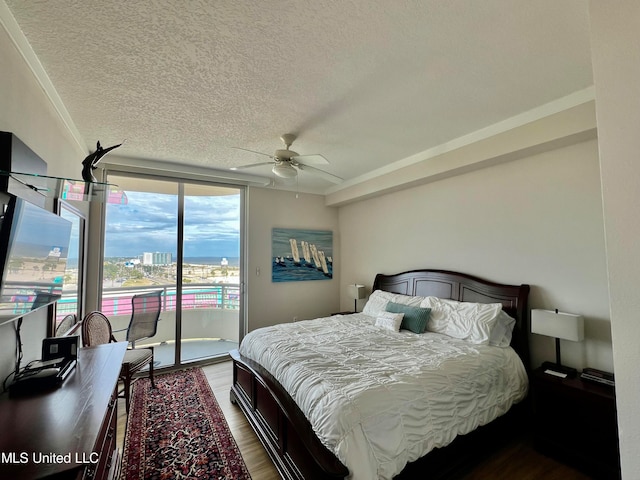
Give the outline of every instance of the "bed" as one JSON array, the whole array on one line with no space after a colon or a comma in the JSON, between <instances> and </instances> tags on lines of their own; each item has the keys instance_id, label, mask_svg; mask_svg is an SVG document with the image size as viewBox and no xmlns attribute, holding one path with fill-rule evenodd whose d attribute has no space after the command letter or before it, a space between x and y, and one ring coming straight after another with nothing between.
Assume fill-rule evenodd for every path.
<instances>
[{"instance_id":1,"label":"bed","mask_svg":"<svg viewBox=\"0 0 640 480\"><path fill-rule=\"evenodd\" d=\"M232 351L233 369L232 401L240 407L282 476L287 479L374 478L441 478L452 474L504 439L516 433L526 408L526 379L529 362L527 303L529 285L502 285L461 273L439 270L418 270L391 275L379 274L375 277L371 296L363 314L338 315L322 319L260 329L246 336L239 350ZM401 335L381 329L373 317L374 298L386 298L390 296L436 302L462 302L466 305L495 304L516 321L510 339L510 349L473 344L441 334L419 335L401 330ZM500 404L459 407L473 412L445 416L444 429L427 438L419 428L434 429L429 422L422 422L422 417L430 419L433 411L443 408L445 397L439 399L434 393L445 380L457 387L465 382L476 385L485 370L485 358L468 362L467 349L472 354L493 357L500 367L518 363L514 381L497 380L502 384L515 384L513 392L500 394ZM383 351L397 347L406 355L418 348L433 345L439 363L453 362L442 351L465 362L476 370L463 371L458 367L417 387L410 384L404 391L408 378L423 378L423 369L439 371L431 366L434 360L418 360L416 364L382 360ZM406 402L394 411L371 400L375 398L366 387ZM412 410L417 398L411 397L416 392L434 394L434 406L418 405L417 410ZM345 368L352 369L352 363L360 363L379 372L374 376L369 369L345 380ZM367 437L372 417L384 433ZM315 363L330 363L324 373L314 373ZM378 444L391 444L391 452L379 453ZM419 447L405 439L428 438ZM347 357L339 359L340 352L332 350L334 343L338 350L348 351ZM250 344L262 344L262 350L249 351ZM333 405L341 406L348 413L333 412ZM403 431L394 427L392 419L400 420ZM325 430L324 423L333 428L338 424L339 431ZM356 350L349 352L345 346L352 342ZM350 331L358 332L353 338L346 338ZM323 344L318 339L324 336L330 341ZM400 381L394 385L387 382L392 378ZM486 392L470 396L483 398ZM414 424L417 418L425 425ZM292 348L306 344L304 349Z\"/></svg>"}]
</instances>

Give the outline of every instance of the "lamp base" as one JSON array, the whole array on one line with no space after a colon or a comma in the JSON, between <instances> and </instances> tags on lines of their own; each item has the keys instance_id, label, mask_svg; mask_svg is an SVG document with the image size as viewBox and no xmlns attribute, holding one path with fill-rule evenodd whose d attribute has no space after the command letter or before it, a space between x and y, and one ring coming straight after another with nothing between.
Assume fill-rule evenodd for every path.
<instances>
[{"instance_id":1,"label":"lamp base","mask_svg":"<svg viewBox=\"0 0 640 480\"><path fill-rule=\"evenodd\" d=\"M571 378L575 377L577 374L577 370L574 368L565 366L557 363L551 362L544 362L541 367L544 372L552 374L560 374L559 376Z\"/></svg>"}]
</instances>

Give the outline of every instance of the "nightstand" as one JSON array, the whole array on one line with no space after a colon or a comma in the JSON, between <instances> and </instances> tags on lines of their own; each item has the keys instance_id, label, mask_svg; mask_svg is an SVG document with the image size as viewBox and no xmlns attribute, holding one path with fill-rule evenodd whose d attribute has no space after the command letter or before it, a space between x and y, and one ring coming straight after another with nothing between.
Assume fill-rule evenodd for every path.
<instances>
[{"instance_id":1,"label":"nightstand","mask_svg":"<svg viewBox=\"0 0 640 480\"><path fill-rule=\"evenodd\" d=\"M579 377L569 378L559 378L545 373L540 367L532 373L532 394L534 414L534 446L539 451L566 462L597 478L615 479L620 477L620 471L615 392L615 388L583 381Z\"/></svg>"}]
</instances>

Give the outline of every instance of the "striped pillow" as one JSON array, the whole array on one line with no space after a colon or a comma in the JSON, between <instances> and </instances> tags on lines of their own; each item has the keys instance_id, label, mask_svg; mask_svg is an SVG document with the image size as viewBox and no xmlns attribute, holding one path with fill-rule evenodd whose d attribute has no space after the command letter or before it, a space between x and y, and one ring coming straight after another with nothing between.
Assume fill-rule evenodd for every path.
<instances>
[{"instance_id":1,"label":"striped pillow","mask_svg":"<svg viewBox=\"0 0 640 480\"><path fill-rule=\"evenodd\" d=\"M415 333L423 333L426 329L427 324L429 320L431 309L429 308L416 307L392 302L388 302L386 309L387 312L396 313L405 313L400 327L402 329L409 330Z\"/></svg>"}]
</instances>

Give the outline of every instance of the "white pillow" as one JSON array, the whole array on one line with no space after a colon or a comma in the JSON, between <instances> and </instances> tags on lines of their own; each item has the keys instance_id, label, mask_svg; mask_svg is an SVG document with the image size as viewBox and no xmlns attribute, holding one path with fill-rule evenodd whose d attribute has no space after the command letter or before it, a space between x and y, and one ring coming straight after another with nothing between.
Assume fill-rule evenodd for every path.
<instances>
[{"instance_id":1,"label":"white pillow","mask_svg":"<svg viewBox=\"0 0 640 480\"><path fill-rule=\"evenodd\" d=\"M492 329L489 342L490 345L501 347L508 347L511 343L513 330L515 325L515 320L502 310L501 310L498 316L496 323Z\"/></svg>"},{"instance_id":2,"label":"white pillow","mask_svg":"<svg viewBox=\"0 0 640 480\"><path fill-rule=\"evenodd\" d=\"M386 312L386 307L389 302L399 303L405 305L419 307L426 297L422 296L411 296L388 292L380 290L373 291L363 309L362 313L370 316L377 317L379 313Z\"/></svg>"},{"instance_id":3,"label":"white pillow","mask_svg":"<svg viewBox=\"0 0 640 480\"><path fill-rule=\"evenodd\" d=\"M421 303L422 307L431 308L431 314L426 330L448 335L452 337L462 339L474 344L489 344L492 337L492 332L497 322L499 315L502 310L502 304L498 303L489 304L468 302L460 302L432 297L428 297ZM499 337L498 342L502 343L503 339ZM504 336L497 332L498 337Z\"/></svg>"},{"instance_id":4,"label":"white pillow","mask_svg":"<svg viewBox=\"0 0 640 480\"><path fill-rule=\"evenodd\" d=\"M385 309L391 295L391 293L379 290L375 290L375 291L371 293L362 311L362 313L375 317L380 313L385 312Z\"/></svg>"},{"instance_id":5,"label":"white pillow","mask_svg":"<svg viewBox=\"0 0 640 480\"><path fill-rule=\"evenodd\" d=\"M381 312L376 318L375 326L380 326L393 331L399 332L400 328L404 315L404 313Z\"/></svg>"}]
</instances>

